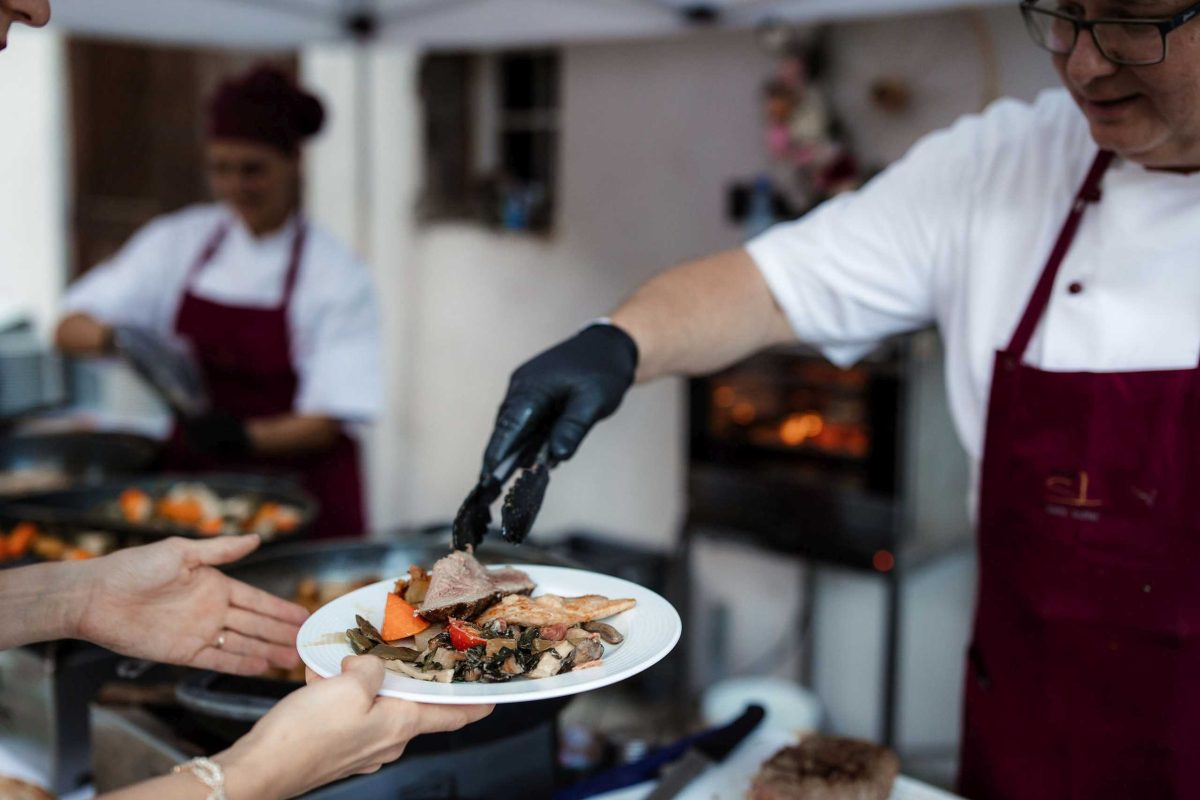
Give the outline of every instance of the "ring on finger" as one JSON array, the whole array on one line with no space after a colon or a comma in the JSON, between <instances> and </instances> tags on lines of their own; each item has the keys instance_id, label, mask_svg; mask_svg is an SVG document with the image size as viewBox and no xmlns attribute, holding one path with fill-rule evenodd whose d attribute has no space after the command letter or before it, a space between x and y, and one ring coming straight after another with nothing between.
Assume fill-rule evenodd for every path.
<instances>
[{"instance_id":1,"label":"ring on finger","mask_svg":"<svg viewBox=\"0 0 1200 800\"><path fill-rule=\"evenodd\" d=\"M218 636L213 646L217 649L222 649L226 642L226 635L223 630Z\"/></svg>"}]
</instances>

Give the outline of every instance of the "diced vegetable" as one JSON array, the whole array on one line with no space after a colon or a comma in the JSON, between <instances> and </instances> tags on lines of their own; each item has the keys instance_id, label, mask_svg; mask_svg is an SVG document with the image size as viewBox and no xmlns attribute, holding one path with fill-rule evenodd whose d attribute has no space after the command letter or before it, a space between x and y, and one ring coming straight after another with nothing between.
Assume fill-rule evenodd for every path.
<instances>
[{"instance_id":1,"label":"diced vegetable","mask_svg":"<svg viewBox=\"0 0 1200 800\"><path fill-rule=\"evenodd\" d=\"M434 624L414 636L414 644L418 650L424 652L428 647L431 640L443 632L443 626L439 624Z\"/></svg>"},{"instance_id":2,"label":"diced vegetable","mask_svg":"<svg viewBox=\"0 0 1200 800\"><path fill-rule=\"evenodd\" d=\"M34 552L41 558L47 560L60 560L64 558L69 548L67 544L61 539L55 536L47 535L39 535L34 538L31 546Z\"/></svg>"},{"instance_id":3,"label":"diced vegetable","mask_svg":"<svg viewBox=\"0 0 1200 800\"><path fill-rule=\"evenodd\" d=\"M8 557L20 558L28 552L39 532L37 526L33 523L26 521L17 524L10 533L7 539L6 549Z\"/></svg>"},{"instance_id":4,"label":"diced vegetable","mask_svg":"<svg viewBox=\"0 0 1200 800\"><path fill-rule=\"evenodd\" d=\"M419 616L413 606L406 602L398 595L394 593L388 593L386 603L384 621L380 633L386 641L395 641L412 636L426 629L431 624Z\"/></svg>"},{"instance_id":5,"label":"diced vegetable","mask_svg":"<svg viewBox=\"0 0 1200 800\"><path fill-rule=\"evenodd\" d=\"M169 521L185 525L195 525L199 523L204 515L203 507L199 500L193 497L176 498L166 497L159 501L158 508L159 515Z\"/></svg>"},{"instance_id":6,"label":"diced vegetable","mask_svg":"<svg viewBox=\"0 0 1200 800\"><path fill-rule=\"evenodd\" d=\"M145 521L151 516L153 504L148 494L139 489L131 487L121 492L117 502L126 521L133 523L140 523Z\"/></svg>"},{"instance_id":7,"label":"diced vegetable","mask_svg":"<svg viewBox=\"0 0 1200 800\"><path fill-rule=\"evenodd\" d=\"M211 536L215 536L221 534L223 529L223 523L221 519L217 517L211 517L205 519L200 522L197 528L202 535Z\"/></svg>"},{"instance_id":8,"label":"diced vegetable","mask_svg":"<svg viewBox=\"0 0 1200 800\"><path fill-rule=\"evenodd\" d=\"M465 651L474 646L486 644L486 640L477 626L459 619L451 619L448 628L452 645L459 651Z\"/></svg>"}]
</instances>

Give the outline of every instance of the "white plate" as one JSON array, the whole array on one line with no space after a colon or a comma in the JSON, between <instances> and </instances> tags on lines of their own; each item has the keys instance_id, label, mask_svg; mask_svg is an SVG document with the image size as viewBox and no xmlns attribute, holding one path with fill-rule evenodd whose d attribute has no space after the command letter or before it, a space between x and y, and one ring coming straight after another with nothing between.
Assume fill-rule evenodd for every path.
<instances>
[{"instance_id":1,"label":"white plate","mask_svg":"<svg viewBox=\"0 0 1200 800\"><path fill-rule=\"evenodd\" d=\"M427 683L389 670L379 694L392 697L437 704L509 703L541 700L589 691L624 680L654 665L670 652L681 636L681 620L675 609L660 595L636 584L618 578L582 570L534 565L513 565L526 573L537 585L532 596L548 593L567 597L595 594L613 599L634 598L638 605L605 621L626 637L620 645L604 645L605 655L600 666L542 679L517 678L503 683ZM299 630L297 646L303 662L322 678L340 674L342 658L354 654L344 635L346 629L354 627L356 613L381 628L387 594L394 586L394 579L377 582L336 599L315 611Z\"/></svg>"}]
</instances>

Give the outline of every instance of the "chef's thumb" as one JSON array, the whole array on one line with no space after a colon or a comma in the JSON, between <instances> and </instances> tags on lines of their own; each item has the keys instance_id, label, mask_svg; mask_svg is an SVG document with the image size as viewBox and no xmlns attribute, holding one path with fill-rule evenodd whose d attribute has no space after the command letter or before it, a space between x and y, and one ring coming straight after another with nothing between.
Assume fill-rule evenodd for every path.
<instances>
[{"instance_id":1,"label":"chef's thumb","mask_svg":"<svg viewBox=\"0 0 1200 800\"><path fill-rule=\"evenodd\" d=\"M244 557L255 550L261 543L260 537L255 534L234 536L221 536L208 540L191 542L191 554L198 563L208 565L220 565L234 562Z\"/></svg>"}]
</instances>

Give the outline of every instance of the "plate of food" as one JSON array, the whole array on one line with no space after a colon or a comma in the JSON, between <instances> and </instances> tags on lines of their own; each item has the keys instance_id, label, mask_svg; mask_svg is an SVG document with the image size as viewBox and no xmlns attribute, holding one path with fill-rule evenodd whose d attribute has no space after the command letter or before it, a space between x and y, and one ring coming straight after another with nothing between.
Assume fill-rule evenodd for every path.
<instances>
[{"instance_id":1,"label":"plate of food","mask_svg":"<svg viewBox=\"0 0 1200 800\"><path fill-rule=\"evenodd\" d=\"M322 678L339 674L345 656L368 653L381 657L389 671L379 694L415 701L444 704L505 703L534 701L580 693L619 682L653 666L671 651L683 632L679 614L661 595L620 578L578 569L520 564L488 570L467 552L455 551L431 565L412 564L406 577L380 581L348 593L317 609L300 629L296 643L303 662Z\"/></svg>"}]
</instances>

